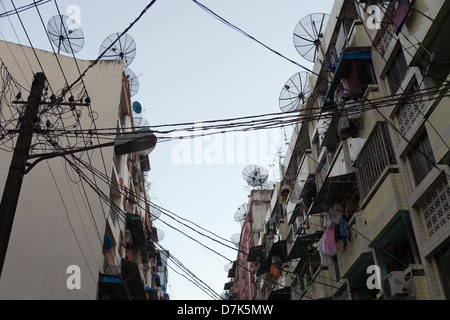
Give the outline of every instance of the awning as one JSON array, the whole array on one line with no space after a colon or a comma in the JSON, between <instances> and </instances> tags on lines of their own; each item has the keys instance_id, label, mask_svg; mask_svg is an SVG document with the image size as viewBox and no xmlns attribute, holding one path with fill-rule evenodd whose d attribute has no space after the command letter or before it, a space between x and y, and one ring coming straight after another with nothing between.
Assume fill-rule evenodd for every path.
<instances>
[{"instance_id":1,"label":"awning","mask_svg":"<svg viewBox=\"0 0 450 320\"><path fill-rule=\"evenodd\" d=\"M236 259L233 263L231 268L229 269L228 274L228 278L233 278L235 277L235 273L237 264L237 260Z\"/></svg>"},{"instance_id":2,"label":"awning","mask_svg":"<svg viewBox=\"0 0 450 320\"><path fill-rule=\"evenodd\" d=\"M150 287L145 287L144 289L146 297L146 300L159 300L158 294L158 290L155 289Z\"/></svg>"},{"instance_id":3,"label":"awning","mask_svg":"<svg viewBox=\"0 0 450 320\"><path fill-rule=\"evenodd\" d=\"M316 198L312 204L308 214L315 214L325 212L335 204L337 203L341 203L349 192L356 192L356 186L357 186L355 173L349 173L347 174L341 175L333 177L327 177L321 187L319 191L316 195Z\"/></svg>"},{"instance_id":4,"label":"awning","mask_svg":"<svg viewBox=\"0 0 450 320\"><path fill-rule=\"evenodd\" d=\"M143 171L150 171L150 165L149 156L147 155L139 155L139 159L141 167Z\"/></svg>"},{"instance_id":5,"label":"awning","mask_svg":"<svg viewBox=\"0 0 450 320\"><path fill-rule=\"evenodd\" d=\"M326 131L323 139L321 145L327 147L327 150L336 150L337 146L339 145L340 139L338 133L338 116L334 115L330 120L330 123Z\"/></svg>"},{"instance_id":6,"label":"awning","mask_svg":"<svg viewBox=\"0 0 450 320\"><path fill-rule=\"evenodd\" d=\"M280 256L280 257L282 261L286 261L287 255L287 251L286 240L281 240L274 243L273 244L268 254L268 258L271 259L272 257L277 255Z\"/></svg>"},{"instance_id":7,"label":"awning","mask_svg":"<svg viewBox=\"0 0 450 320\"><path fill-rule=\"evenodd\" d=\"M156 287L160 287L161 285L161 281L159 275L155 274L157 275L152 275L153 280L154 279Z\"/></svg>"},{"instance_id":8,"label":"awning","mask_svg":"<svg viewBox=\"0 0 450 320\"><path fill-rule=\"evenodd\" d=\"M141 219L140 215L132 214L127 214L126 217L126 228L130 231L132 238L133 245L141 246L146 244L145 232L144 231L144 226Z\"/></svg>"},{"instance_id":9,"label":"awning","mask_svg":"<svg viewBox=\"0 0 450 320\"><path fill-rule=\"evenodd\" d=\"M122 277L119 275L115 275L105 274L99 273L99 281L98 292L99 300L130 300L130 296L129 296L125 286Z\"/></svg>"},{"instance_id":10,"label":"awning","mask_svg":"<svg viewBox=\"0 0 450 320\"><path fill-rule=\"evenodd\" d=\"M151 239L156 242L158 242L158 235L157 228L155 227L151 227Z\"/></svg>"},{"instance_id":11,"label":"awning","mask_svg":"<svg viewBox=\"0 0 450 320\"><path fill-rule=\"evenodd\" d=\"M303 257L311 253L309 249L313 243L319 241L323 235L323 231L318 231L316 232L311 234L299 235L294 242L287 258L287 260L297 259L298 258Z\"/></svg>"},{"instance_id":12,"label":"awning","mask_svg":"<svg viewBox=\"0 0 450 320\"><path fill-rule=\"evenodd\" d=\"M158 249L155 253L157 264L158 266L162 266L162 262L161 255L159 250Z\"/></svg>"},{"instance_id":13,"label":"awning","mask_svg":"<svg viewBox=\"0 0 450 320\"><path fill-rule=\"evenodd\" d=\"M155 252L154 243L150 241L146 241L147 256L150 258L155 257L156 253Z\"/></svg>"},{"instance_id":14,"label":"awning","mask_svg":"<svg viewBox=\"0 0 450 320\"><path fill-rule=\"evenodd\" d=\"M276 290L271 291L267 299L268 300L290 300L291 292L291 287L286 287Z\"/></svg>"},{"instance_id":15,"label":"awning","mask_svg":"<svg viewBox=\"0 0 450 320\"><path fill-rule=\"evenodd\" d=\"M250 248L247 259L248 262L262 261L265 260L265 245L262 245L258 246Z\"/></svg>"},{"instance_id":16,"label":"awning","mask_svg":"<svg viewBox=\"0 0 450 320\"><path fill-rule=\"evenodd\" d=\"M260 262L258 269L256 273L258 275L260 275L266 273L270 271L270 267L272 264L272 257L275 256L279 256L283 262L287 260L287 253L286 240L280 240L272 245L270 252L268 252L268 255L266 260Z\"/></svg>"},{"instance_id":17,"label":"awning","mask_svg":"<svg viewBox=\"0 0 450 320\"><path fill-rule=\"evenodd\" d=\"M366 281L368 277L367 267L374 264L372 252L362 252L357 258L350 268L343 274L341 278L346 279L350 282L350 285L360 287L366 287Z\"/></svg>"},{"instance_id":18,"label":"awning","mask_svg":"<svg viewBox=\"0 0 450 320\"><path fill-rule=\"evenodd\" d=\"M322 111L333 109L337 107L336 103L334 101L334 94L336 89L340 82L342 77L345 76L349 69L349 63L353 60L364 60L371 59L371 51L370 47L346 47L342 52L339 61L338 65L335 70L334 75L329 86L322 105Z\"/></svg>"},{"instance_id":19,"label":"awning","mask_svg":"<svg viewBox=\"0 0 450 320\"><path fill-rule=\"evenodd\" d=\"M144 289L144 284L141 278L140 273L137 262L132 261L122 258L121 261L121 267L123 279L126 286L128 288L129 294L132 300L146 300L146 297Z\"/></svg>"}]
</instances>

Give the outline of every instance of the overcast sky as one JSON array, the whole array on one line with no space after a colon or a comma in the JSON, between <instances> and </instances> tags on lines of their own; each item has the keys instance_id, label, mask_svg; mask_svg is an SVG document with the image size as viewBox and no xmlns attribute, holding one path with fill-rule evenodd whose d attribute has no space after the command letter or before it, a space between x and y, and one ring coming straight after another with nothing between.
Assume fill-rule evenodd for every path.
<instances>
[{"instance_id":1,"label":"overcast sky","mask_svg":"<svg viewBox=\"0 0 450 320\"><path fill-rule=\"evenodd\" d=\"M199 122L209 120L280 112L278 100L281 89L289 78L302 69L220 22L189 0L158 0L128 33L135 40L137 48L135 58L129 67L138 76L139 90L131 101L139 101L143 108L142 115L151 125L186 122ZM216 136L160 143L150 155L151 169L148 177L152 187L149 193L152 202L226 239L240 232L240 224L233 219L237 208L248 201L249 189L242 177L242 171L248 164L258 164L270 170L272 181L277 181L278 151L284 152L291 130L260 131L252 133L245 148L232 147L231 136ZM204 5L271 48L309 68L313 65L298 54L293 45L293 29L302 18L313 13L330 13L333 0L306 1L302 0L200 0ZM155 224L166 235L160 243L191 271L220 295L223 291L223 286L228 281L224 266L236 257L236 251L209 240L163 215ZM92 60L98 57L101 43L113 33L122 32L138 16L149 1L118 1L58 0L60 12L77 20L84 34L84 48L75 55L80 59ZM211 299L207 294L169 268L169 293L172 299ZM32 9L20 14L33 45L37 48L52 51L36 9ZM18 41L7 18L0 18L0 28L5 40L30 45L19 22L13 15L11 19L18 36ZM58 13L53 1L38 7L45 22ZM188 234L227 259L205 248L168 225ZM11 1L1 0L8 10L12 8ZM31 2L15 0L16 7Z\"/></svg>"}]
</instances>

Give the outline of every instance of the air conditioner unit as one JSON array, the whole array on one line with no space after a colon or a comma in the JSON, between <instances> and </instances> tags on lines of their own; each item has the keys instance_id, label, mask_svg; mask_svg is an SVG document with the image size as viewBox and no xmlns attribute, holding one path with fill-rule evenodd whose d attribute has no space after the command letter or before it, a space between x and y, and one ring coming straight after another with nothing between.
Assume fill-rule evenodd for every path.
<instances>
[{"instance_id":1,"label":"air conditioner unit","mask_svg":"<svg viewBox=\"0 0 450 320\"><path fill-rule=\"evenodd\" d=\"M404 271L392 271L389 275L382 280L382 288L385 300L389 300L402 299L408 295L408 291L406 287L405 277L404 275Z\"/></svg>"},{"instance_id":2,"label":"air conditioner unit","mask_svg":"<svg viewBox=\"0 0 450 320\"><path fill-rule=\"evenodd\" d=\"M304 222L303 217L297 217L294 222L294 230L296 234L301 234L303 230L305 230L303 223Z\"/></svg>"},{"instance_id":3,"label":"air conditioner unit","mask_svg":"<svg viewBox=\"0 0 450 320\"><path fill-rule=\"evenodd\" d=\"M418 264L410 264L408 268L404 271L405 277L405 285L408 291L408 299L413 300L430 300L430 295L428 289L427 282L425 277L424 270L423 266Z\"/></svg>"}]
</instances>

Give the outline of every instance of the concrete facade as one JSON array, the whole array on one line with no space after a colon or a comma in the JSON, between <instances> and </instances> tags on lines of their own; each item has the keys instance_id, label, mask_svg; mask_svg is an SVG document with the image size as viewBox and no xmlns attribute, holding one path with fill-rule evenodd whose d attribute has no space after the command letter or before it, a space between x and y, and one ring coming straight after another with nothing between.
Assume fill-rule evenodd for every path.
<instances>
[{"instance_id":1,"label":"concrete facade","mask_svg":"<svg viewBox=\"0 0 450 320\"><path fill-rule=\"evenodd\" d=\"M116 157L112 146L77 154L84 163L73 160L74 166L60 157L40 162L25 175L2 276L0 280L0 299L60 299L64 300L81 299L85 300L114 298L114 293L103 287L105 279L109 281L108 275L123 276L125 262L135 263L140 270L141 286L138 291L149 300L150 294L144 290L152 287L152 275L157 274L157 252L151 243L152 255L133 246L127 213L139 219L142 232L152 244L151 232L144 232L152 230L149 209L144 187L146 167L134 153ZM102 143L95 135L86 136L87 129L106 128L117 128L117 135L133 130L133 122L128 81L125 75L123 61L101 60L87 72L83 80L64 97L65 102L72 94L76 99L89 96L92 103L75 107L73 111L78 113L73 128L72 113L64 122L56 115L42 115L41 124L48 120L50 125L68 130L86 130L84 135L68 134L57 141L59 148L73 148ZM57 96L67 83L72 84L80 75L79 70L84 71L93 62L76 59L70 56L56 54L11 43L0 41L0 57L8 72L22 88L23 100L27 99L27 90L33 78L33 72L43 70L48 80L48 99L53 92ZM12 154L11 150L2 150L0 158L0 188L3 190ZM55 151L47 144L44 150L32 149L31 154ZM2 114L6 119L8 109L2 100ZM127 292L127 298L138 299L138 294ZM84 173L87 180L80 178L80 172Z\"/></svg>"},{"instance_id":2,"label":"concrete facade","mask_svg":"<svg viewBox=\"0 0 450 320\"><path fill-rule=\"evenodd\" d=\"M307 300L325 299L340 300L450 299L450 280L448 276L450 231L450 203L449 182L450 132L447 95L450 66L445 58L450 54L450 47L445 35L449 27L450 5L448 1L399 1L381 2L336 0L321 40L319 53L309 80L311 94L299 111L300 115L317 116L296 125L285 159L279 185L288 187L290 193L286 200L276 190L267 218L275 221L275 236L266 234L261 237L266 249L266 264L275 255L281 255L281 276L274 278L262 262L256 267L262 299ZM332 49L338 57L335 70L330 63ZM341 237L333 243L334 251L329 249L331 234Z\"/></svg>"}]
</instances>

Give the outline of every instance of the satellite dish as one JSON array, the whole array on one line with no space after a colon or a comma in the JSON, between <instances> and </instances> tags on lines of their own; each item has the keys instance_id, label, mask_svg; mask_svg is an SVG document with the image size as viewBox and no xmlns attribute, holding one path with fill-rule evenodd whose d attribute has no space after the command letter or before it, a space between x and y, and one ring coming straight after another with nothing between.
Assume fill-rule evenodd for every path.
<instances>
[{"instance_id":1,"label":"satellite dish","mask_svg":"<svg viewBox=\"0 0 450 320\"><path fill-rule=\"evenodd\" d=\"M142 108L141 104L137 101L134 101L132 105L133 111L138 114L140 114L142 112Z\"/></svg>"},{"instance_id":2,"label":"satellite dish","mask_svg":"<svg viewBox=\"0 0 450 320\"><path fill-rule=\"evenodd\" d=\"M155 221L155 220L159 219L162 213L163 212L159 209L155 207L150 207L150 219L151 221ZM158 232L158 238L159 236L159 230Z\"/></svg>"},{"instance_id":3,"label":"satellite dish","mask_svg":"<svg viewBox=\"0 0 450 320\"><path fill-rule=\"evenodd\" d=\"M280 109L284 112L288 112L300 110L301 105L306 103L306 100L310 92L309 83L308 79L310 75L308 72L299 72L294 75L286 82L281 91L279 98L279 105Z\"/></svg>"},{"instance_id":4,"label":"satellite dish","mask_svg":"<svg viewBox=\"0 0 450 320\"><path fill-rule=\"evenodd\" d=\"M224 270L227 272L231 269L233 264L232 262L228 262L224 267Z\"/></svg>"},{"instance_id":5,"label":"satellite dish","mask_svg":"<svg viewBox=\"0 0 450 320\"><path fill-rule=\"evenodd\" d=\"M235 213L234 218L234 219L236 222L240 222L244 221L247 213L248 208L248 204L246 202L239 207Z\"/></svg>"},{"instance_id":6,"label":"satellite dish","mask_svg":"<svg viewBox=\"0 0 450 320\"><path fill-rule=\"evenodd\" d=\"M261 167L254 165L248 165L248 166L244 168L242 174L244 179L247 183L249 185L253 187L260 186L264 184L268 177L268 170L262 167Z\"/></svg>"},{"instance_id":7,"label":"satellite dish","mask_svg":"<svg viewBox=\"0 0 450 320\"><path fill-rule=\"evenodd\" d=\"M161 229L157 228L156 227L157 239L156 238L155 242L159 242L163 240L165 235L163 231Z\"/></svg>"},{"instance_id":8,"label":"satellite dish","mask_svg":"<svg viewBox=\"0 0 450 320\"><path fill-rule=\"evenodd\" d=\"M231 241L236 245L234 246L239 247L240 239L240 234L238 233L234 233L231 238Z\"/></svg>"},{"instance_id":9,"label":"satellite dish","mask_svg":"<svg viewBox=\"0 0 450 320\"><path fill-rule=\"evenodd\" d=\"M328 23L329 15L324 13L315 13L306 16L299 21L294 30L293 37L294 45L297 51L302 57L311 62L315 62L318 52L321 47L321 43L323 38L323 33Z\"/></svg>"},{"instance_id":10,"label":"satellite dish","mask_svg":"<svg viewBox=\"0 0 450 320\"><path fill-rule=\"evenodd\" d=\"M138 92L139 88L139 82L137 77L133 71L131 69L127 68L126 67L125 74L126 72L126 76L129 82L130 90L130 96L133 97Z\"/></svg>"},{"instance_id":11,"label":"satellite dish","mask_svg":"<svg viewBox=\"0 0 450 320\"><path fill-rule=\"evenodd\" d=\"M61 50L67 53L77 53L83 48L84 44L84 36L82 30L74 20L66 16L62 15L54 15L49 21L47 27L47 32L50 39L53 43L58 49L58 54Z\"/></svg>"},{"instance_id":12,"label":"satellite dish","mask_svg":"<svg viewBox=\"0 0 450 320\"><path fill-rule=\"evenodd\" d=\"M125 67L128 67L134 59L136 52L136 46L135 42L133 38L127 34L123 34L119 39L120 33L114 33L105 39L102 44L100 48L100 55L107 49L108 49L102 57L101 59L106 60L123 60Z\"/></svg>"},{"instance_id":13,"label":"satellite dish","mask_svg":"<svg viewBox=\"0 0 450 320\"><path fill-rule=\"evenodd\" d=\"M133 123L136 130L139 130L148 129L150 126L149 122L145 119L140 116L137 116L133 117Z\"/></svg>"}]
</instances>

